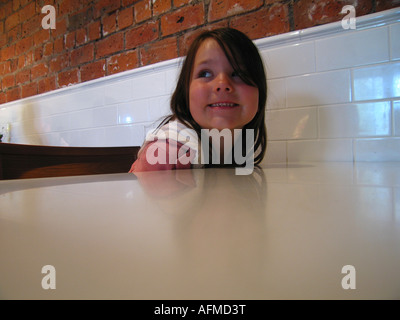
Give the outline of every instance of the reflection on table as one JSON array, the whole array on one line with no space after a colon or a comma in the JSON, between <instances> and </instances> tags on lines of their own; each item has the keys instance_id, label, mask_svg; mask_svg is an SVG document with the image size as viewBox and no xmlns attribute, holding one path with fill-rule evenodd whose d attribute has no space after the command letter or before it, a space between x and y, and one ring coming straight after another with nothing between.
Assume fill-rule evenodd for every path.
<instances>
[{"instance_id":1,"label":"reflection on table","mask_svg":"<svg viewBox=\"0 0 400 320\"><path fill-rule=\"evenodd\" d=\"M400 299L400 173L400 164L313 163L290 165L271 165L246 176L235 175L234 169L204 169L107 175L0 181L0 299L260 299ZM41 283L45 275L41 271L44 265L53 265L56 271L56 289L43 289ZM343 289L344 265L354 266L356 273L356 289Z\"/></svg>"}]
</instances>

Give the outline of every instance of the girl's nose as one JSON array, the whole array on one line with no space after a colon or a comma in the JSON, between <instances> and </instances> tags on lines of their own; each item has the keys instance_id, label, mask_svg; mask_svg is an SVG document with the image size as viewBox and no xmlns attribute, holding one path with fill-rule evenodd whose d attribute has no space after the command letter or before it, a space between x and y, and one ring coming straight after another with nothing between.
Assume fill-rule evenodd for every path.
<instances>
[{"instance_id":1,"label":"girl's nose","mask_svg":"<svg viewBox=\"0 0 400 320\"><path fill-rule=\"evenodd\" d=\"M219 92L231 92L233 91L233 87L230 81L229 82L229 78L226 74L222 74L217 77L217 82L215 88L216 91Z\"/></svg>"}]
</instances>

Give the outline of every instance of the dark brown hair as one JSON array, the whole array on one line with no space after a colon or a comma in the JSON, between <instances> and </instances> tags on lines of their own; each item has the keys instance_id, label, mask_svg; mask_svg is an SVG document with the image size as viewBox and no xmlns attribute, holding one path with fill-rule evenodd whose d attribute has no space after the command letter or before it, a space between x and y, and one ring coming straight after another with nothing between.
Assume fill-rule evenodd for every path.
<instances>
[{"instance_id":1,"label":"dark brown hair","mask_svg":"<svg viewBox=\"0 0 400 320\"><path fill-rule=\"evenodd\" d=\"M200 45L207 39L211 38L217 41L224 52L233 69L245 83L258 88L259 96L258 110L255 116L243 129L254 129L254 163L259 164L264 157L266 151L267 137L265 122L265 107L267 95L267 91L266 76L263 63L257 48L251 40L243 33L235 29L229 28L221 28L202 33L194 40L189 49L186 57L182 66L176 88L172 96L170 106L173 115L167 117L161 124L161 126L170 121L177 119L189 127L194 129L200 138L201 127L195 121L190 113L189 102L189 90L195 57ZM242 143L247 142L243 135ZM242 130L244 135L246 130Z\"/></svg>"}]
</instances>

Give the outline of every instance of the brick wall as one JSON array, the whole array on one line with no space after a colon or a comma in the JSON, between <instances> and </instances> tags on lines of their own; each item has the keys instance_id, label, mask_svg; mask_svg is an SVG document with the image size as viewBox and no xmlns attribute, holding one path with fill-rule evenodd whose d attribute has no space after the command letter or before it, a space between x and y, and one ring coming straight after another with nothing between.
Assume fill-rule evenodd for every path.
<instances>
[{"instance_id":1,"label":"brick wall","mask_svg":"<svg viewBox=\"0 0 400 320\"><path fill-rule=\"evenodd\" d=\"M337 1L329 0L207 0L203 1L175 0L65 0L58 1L45 0L0 0L0 104L31 96L60 88L185 55L188 44L201 30L224 26L234 27L246 33L250 38L255 39L341 20L344 15L340 13L342 7L348 4L355 5L356 15L360 16L400 6L400 0L341 0ZM56 29L42 29L42 19L47 15L40 10L46 5L53 5L56 10Z\"/></svg>"}]
</instances>

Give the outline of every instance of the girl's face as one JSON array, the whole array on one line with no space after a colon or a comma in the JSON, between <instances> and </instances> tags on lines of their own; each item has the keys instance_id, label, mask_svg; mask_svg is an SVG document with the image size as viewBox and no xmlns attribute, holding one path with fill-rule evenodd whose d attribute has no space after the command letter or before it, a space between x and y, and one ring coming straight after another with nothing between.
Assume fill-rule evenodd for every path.
<instances>
[{"instance_id":1,"label":"girl's face","mask_svg":"<svg viewBox=\"0 0 400 320\"><path fill-rule=\"evenodd\" d=\"M242 80L234 71L223 51L215 39L210 38L203 41L199 48L195 57L189 91L189 104L190 112L194 120L204 129L211 129L215 128L221 130L226 128L231 130L242 128L253 119L257 112L259 95L258 88L246 84Z\"/></svg>"}]
</instances>

